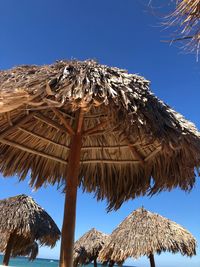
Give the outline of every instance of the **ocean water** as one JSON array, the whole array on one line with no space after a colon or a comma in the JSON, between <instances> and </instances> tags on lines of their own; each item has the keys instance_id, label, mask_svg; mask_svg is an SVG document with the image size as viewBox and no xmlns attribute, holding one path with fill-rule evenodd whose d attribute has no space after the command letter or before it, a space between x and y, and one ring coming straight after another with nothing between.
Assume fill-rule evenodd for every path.
<instances>
[{"instance_id":1,"label":"ocean water","mask_svg":"<svg viewBox=\"0 0 200 267\"><path fill-rule=\"evenodd\" d=\"M29 261L27 258L23 257L17 257L15 258L11 258L9 262L9 266L12 267L57 267L59 266L59 262L58 260L44 259L38 259L40 258L33 260L35 261ZM0 267L1 265L3 260L3 256L1 254L0 256ZM88 264L87 267L93 267L93 264ZM98 267L100 267L103 265L99 264L98 263ZM124 266L123 264L123 267L131 267L129 266ZM132 267L134 267L133 265Z\"/></svg>"},{"instance_id":2,"label":"ocean water","mask_svg":"<svg viewBox=\"0 0 200 267\"><path fill-rule=\"evenodd\" d=\"M33 261L29 261L27 258L23 257L17 257L15 258L11 258L9 262L9 266L14 267L58 267L59 265L57 260L45 259L39 259L39 258ZM1 265L3 260L3 256L1 254L0 256L0 265Z\"/></svg>"}]
</instances>

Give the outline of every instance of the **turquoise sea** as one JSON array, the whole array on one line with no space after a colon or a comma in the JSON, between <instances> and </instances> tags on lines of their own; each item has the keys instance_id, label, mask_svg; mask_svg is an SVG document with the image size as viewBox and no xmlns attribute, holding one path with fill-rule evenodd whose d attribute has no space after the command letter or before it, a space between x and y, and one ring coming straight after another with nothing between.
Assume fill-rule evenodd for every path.
<instances>
[{"instance_id":1,"label":"turquoise sea","mask_svg":"<svg viewBox=\"0 0 200 267\"><path fill-rule=\"evenodd\" d=\"M44 259L39 259L39 258L31 262L32 261L28 261L28 259L24 257L17 257L15 258L11 258L9 264L9 266L17 267L21 266L19 267L58 267L58 260ZM0 256L0 265L1 265L3 260L3 256L1 254Z\"/></svg>"},{"instance_id":2,"label":"turquoise sea","mask_svg":"<svg viewBox=\"0 0 200 267\"><path fill-rule=\"evenodd\" d=\"M10 267L56 267L60 266L57 264L59 263L58 260L44 259L37 259L32 262L28 261L28 259L24 257L17 257L15 258L11 258L9 264ZM1 265L3 260L3 256L1 254L0 256L0 265ZM90 264L86 266L89 267L93 267L93 264ZM127 266L122 266L125 267L129 267ZM99 266L101 266L100 264Z\"/></svg>"}]
</instances>

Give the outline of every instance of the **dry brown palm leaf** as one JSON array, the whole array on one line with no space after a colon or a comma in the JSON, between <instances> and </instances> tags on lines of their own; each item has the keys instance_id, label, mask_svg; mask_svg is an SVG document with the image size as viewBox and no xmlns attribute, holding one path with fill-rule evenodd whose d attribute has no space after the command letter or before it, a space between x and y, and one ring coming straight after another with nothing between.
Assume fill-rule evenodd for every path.
<instances>
[{"instance_id":1,"label":"dry brown palm leaf","mask_svg":"<svg viewBox=\"0 0 200 267\"><path fill-rule=\"evenodd\" d=\"M136 210L132 213L114 230L110 236L109 240L103 247L99 254L99 260L103 262L110 259L116 262L125 260L129 257L138 258L145 255L150 258L150 261L152 261L152 267L154 262L153 255L156 253L160 253L164 251L175 253L179 252L183 255L192 256L196 254L196 241L194 237L184 228L178 224L166 218L154 213L150 212L142 208Z\"/></svg>"},{"instance_id":2,"label":"dry brown palm leaf","mask_svg":"<svg viewBox=\"0 0 200 267\"><path fill-rule=\"evenodd\" d=\"M197 56L198 55L200 46L200 1L198 0L176 0L176 8L168 18L168 24L171 26L175 26L177 29L178 34L177 38L174 39L174 41L183 41L184 47L187 50L193 52L193 51L197 52Z\"/></svg>"},{"instance_id":3,"label":"dry brown palm leaf","mask_svg":"<svg viewBox=\"0 0 200 267\"><path fill-rule=\"evenodd\" d=\"M108 235L96 230L97 229L93 228L92 229L84 234L81 238L76 241L74 245L73 258L74 266L81 265L85 265L90 263L94 260L94 266L96 266L96 262L99 252L100 251L102 247L109 238L109 236Z\"/></svg>"}]
</instances>

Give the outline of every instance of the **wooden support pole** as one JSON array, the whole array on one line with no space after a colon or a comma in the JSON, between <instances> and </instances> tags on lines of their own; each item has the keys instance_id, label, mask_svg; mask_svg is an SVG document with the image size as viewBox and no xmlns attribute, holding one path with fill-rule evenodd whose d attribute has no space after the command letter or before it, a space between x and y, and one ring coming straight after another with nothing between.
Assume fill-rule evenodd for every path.
<instances>
[{"instance_id":1,"label":"wooden support pole","mask_svg":"<svg viewBox=\"0 0 200 267\"><path fill-rule=\"evenodd\" d=\"M94 267L97 267L97 259L95 257L94 262Z\"/></svg>"},{"instance_id":2,"label":"wooden support pole","mask_svg":"<svg viewBox=\"0 0 200 267\"><path fill-rule=\"evenodd\" d=\"M77 194L78 180L80 161L80 157L82 141L82 129L83 117L83 113L81 110L76 114L75 127L74 129L75 133L71 139L71 143L69 155L66 180L66 193L65 197L64 216L62 230L61 246L60 259L60 267L73 267L73 258L74 236L75 229L76 209L76 202Z\"/></svg>"},{"instance_id":3,"label":"wooden support pole","mask_svg":"<svg viewBox=\"0 0 200 267\"><path fill-rule=\"evenodd\" d=\"M156 267L155 264L154 255L152 254L149 255L150 265L152 267Z\"/></svg>"},{"instance_id":4,"label":"wooden support pole","mask_svg":"<svg viewBox=\"0 0 200 267\"><path fill-rule=\"evenodd\" d=\"M11 253L12 251L12 247L14 238L14 234L10 234L10 235L6 248L5 254L3 260L3 264L4 266L8 266L10 258Z\"/></svg>"},{"instance_id":5,"label":"wooden support pole","mask_svg":"<svg viewBox=\"0 0 200 267\"><path fill-rule=\"evenodd\" d=\"M112 260L110 260L108 265L109 267L113 267L115 262Z\"/></svg>"}]
</instances>

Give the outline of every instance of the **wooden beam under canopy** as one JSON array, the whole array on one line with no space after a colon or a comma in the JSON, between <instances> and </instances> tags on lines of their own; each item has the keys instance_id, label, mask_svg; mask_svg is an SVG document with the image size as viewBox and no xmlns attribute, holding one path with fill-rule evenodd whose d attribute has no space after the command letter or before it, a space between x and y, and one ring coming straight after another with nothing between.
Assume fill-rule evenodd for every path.
<instances>
[{"instance_id":1,"label":"wooden beam under canopy","mask_svg":"<svg viewBox=\"0 0 200 267\"><path fill-rule=\"evenodd\" d=\"M144 160L142 156L137 150L136 148L130 145L129 144L129 148L133 156L137 159L142 163L144 164Z\"/></svg>"},{"instance_id":2,"label":"wooden beam under canopy","mask_svg":"<svg viewBox=\"0 0 200 267\"><path fill-rule=\"evenodd\" d=\"M41 151L36 150L31 148L17 143L6 139L1 138L0 141L2 143L8 145L12 147L14 147L26 152L37 155L43 157L47 158L48 159L53 160L66 165L67 163L67 161L65 160L52 155L47 154Z\"/></svg>"},{"instance_id":3,"label":"wooden beam under canopy","mask_svg":"<svg viewBox=\"0 0 200 267\"><path fill-rule=\"evenodd\" d=\"M158 154L158 151L159 153L162 149L162 146L158 146L151 154L147 156L144 160L146 162L153 157L157 156L155 155Z\"/></svg>"},{"instance_id":4,"label":"wooden beam under canopy","mask_svg":"<svg viewBox=\"0 0 200 267\"><path fill-rule=\"evenodd\" d=\"M85 160L81 160L82 165L83 164L87 164L91 163L94 164L99 163L103 163L106 164L104 163L112 164L110 163L115 164L131 164L140 163L140 161L138 160L120 160L104 159L89 159Z\"/></svg>"},{"instance_id":5,"label":"wooden beam under canopy","mask_svg":"<svg viewBox=\"0 0 200 267\"><path fill-rule=\"evenodd\" d=\"M30 131L22 127L19 127L17 128L25 133L27 133L27 134L39 139L40 139L46 142L60 147L65 149L69 150L69 147L68 147L64 145L54 141L39 134L32 131Z\"/></svg>"},{"instance_id":6,"label":"wooden beam under canopy","mask_svg":"<svg viewBox=\"0 0 200 267\"><path fill-rule=\"evenodd\" d=\"M0 139L1 139L13 132L13 130L17 129L20 125L22 125L28 121L29 121L31 117L33 117L36 113L34 112L33 112L29 113L30 114L24 116L24 117L20 119L15 122L14 123L13 125L1 132L0 133Z\"/></svg>"},{"instance_id":7,"label":"wooden beam under canopy","mask_svg":"<svg viewBox=\"0 0 200 267\"><path fill-rule=\"evenodd\" d=\"M83 134L84 135L90 135L97 132L98 130L106 125L107 125L108 121L103 121L101 122L95 126L84 131Z\"/></svg>"},{"instance_id":8,"label":"wooden beam under canopy","mask_svg":"<svg viewBox=\"0 0 200 267\"><path fill-rule=\"evenodd\" d=\"M53 120L39 113L40 114L34 115L34 119L35 118L54 128L59 131L63 131L61 132L66 133L66 128Z\"/></svg>"},{"instance_id":9,"label":"wooden beam under canopy","mask_svg":"<svg viewBox=\"0 0 200 267\"><path fill-rule=\"evenodd\" d=\"M74 131L70 124L68 123L66 119L62 114L63 113L59 112L56 108L51 108L55 115L58 117L65 127L67 131L70 135L74 135Z\"/></svg>"},{"instance_id":10,"label":"wooden beam under canopy","mask_svg":"<svg viewBox=\"0 0 200 267\"><path fill-rule=\"evenodd\" d=\"M83 151L92 150L92 149L101 150L111 149L112 150L117 149L115 150L120 149L118 150L123 149L129 149L129 146L127 145L117 145L109 146L105 146L101 145L103 146L84 146L80 149Z\"/></svg>"}]
</instances>

